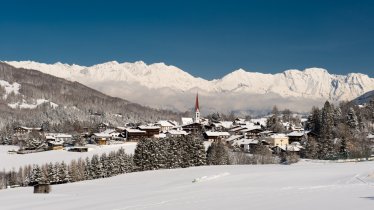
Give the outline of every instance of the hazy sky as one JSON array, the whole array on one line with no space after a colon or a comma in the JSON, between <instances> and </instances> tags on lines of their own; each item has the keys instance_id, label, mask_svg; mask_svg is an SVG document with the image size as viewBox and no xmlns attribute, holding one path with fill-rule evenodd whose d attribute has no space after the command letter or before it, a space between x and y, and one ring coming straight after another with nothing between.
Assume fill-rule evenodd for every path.
<instances>
[{"instance_id":1,"label":"hazy sky","mask_svg":"<svg viewBox=\"0 0 374 210\"><path fill-rule=\"evenodd\" d=\"M265 73L274 73L293 68L322 67L328 69L330 73L343 74L350 72L361 72L374 77L374 1L357 0L353 1L337 0L289 1L285 0L271 1L264 0L260 1L201 1L184 1L172 0L144 1L140 0L126 1L77 1L37 1L24 1L0 1L0 60L32 60L49 63L60 62L90 65L115 60L121 62L142 60L147 63L162 62L177 66L190 73L207 79L218 78L238 68Z\"/></svg>"}]
</instances>

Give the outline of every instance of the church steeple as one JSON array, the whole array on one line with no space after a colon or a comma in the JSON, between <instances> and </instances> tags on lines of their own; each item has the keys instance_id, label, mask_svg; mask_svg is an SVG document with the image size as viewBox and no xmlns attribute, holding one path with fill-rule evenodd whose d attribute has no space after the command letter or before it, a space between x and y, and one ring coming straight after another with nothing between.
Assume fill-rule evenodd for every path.
<instances>
[{"instance_id":1,"label":"church steeple","mask_svg":"<svg viewBox=\"0 0 374 210\"><path fill-rule=\"evenodd\" d=\"M200 122L200 118L199 103L198 94L197 92L195 103L195 122L199 123Z\"/></svg>"}]
</instances>

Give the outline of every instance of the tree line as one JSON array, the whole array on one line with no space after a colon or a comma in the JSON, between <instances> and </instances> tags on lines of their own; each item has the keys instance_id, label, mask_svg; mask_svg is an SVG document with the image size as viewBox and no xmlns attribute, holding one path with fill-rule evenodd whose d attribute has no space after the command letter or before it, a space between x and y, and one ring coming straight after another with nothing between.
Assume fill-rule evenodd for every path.
<instances>
[{"instance_id":1,"label":"tree line","mask_svg":"<svg viewBox=\"0 0 374 210\"><path fill-rule=\"evenodd\" d=\"M362 107L347 102L341 103L336 107L332 104L326 101L322 109L315 107L313 107L306 124L306 129L312 132L307 141L304 142L305 150L302 155L306 158L317 159L329 159L364 158L368 158L371 154L371 149L372 143L367 137L368 134L373 131L374 119L374 100L371 100L368 104Z\"/></svg>"}]
</instances>

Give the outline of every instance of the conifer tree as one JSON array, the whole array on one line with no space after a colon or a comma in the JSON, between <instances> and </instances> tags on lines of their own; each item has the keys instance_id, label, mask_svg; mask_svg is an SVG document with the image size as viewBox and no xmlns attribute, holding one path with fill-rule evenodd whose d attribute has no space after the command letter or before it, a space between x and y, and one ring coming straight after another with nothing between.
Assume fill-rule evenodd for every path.
<instances>
[{"instance_id":1,"label":"conifer tree","mask_svg":"<svg viewBox=\"0 0 374 210\"><path fill-rule=\"evenodd\" d=\"M322 114L321 129L319 141L319 150L318 154L320 159L332 159L336 158L336 153L334 148L333 139L334 118L334 109L332 105L327 101L326 101L322 110Z\"/></svg>"},{"instance_id":2,"label":"conifer tree","mask_svg":"<svg viewBox=\"0 0 374 210\"><path fill-rule=\"evenodd\" d=\"M40 169L39 165L33 165L33 166L30 177L29 178L29 185L35 185L39 183L43 180L43 176L41 168Z\"/></svg>"},{"instance_id":3,"label":"conifer tree","mask_svg":"<svg viewBox=\"0 0 374 210\"><path fill-rule=\"evenodd\" d=\"M229 163L229 156L228 151L224 144L219 140L214 142L209 146L209 147L207 151L207 164L210 165L228 165Z\"/></svg>"}]
</instances>

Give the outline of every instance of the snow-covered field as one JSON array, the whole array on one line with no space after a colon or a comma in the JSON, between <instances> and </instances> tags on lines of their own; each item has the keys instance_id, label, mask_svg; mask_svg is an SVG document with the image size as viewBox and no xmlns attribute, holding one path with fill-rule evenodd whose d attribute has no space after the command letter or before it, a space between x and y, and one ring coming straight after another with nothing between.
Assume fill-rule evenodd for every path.
<instances>
[{"instance_id":1,"label":"snow-covered field","mask_svg":"<svg viewBox=\"0 0 374 210\"><path fill-rule=\"evenodd\" d=\"M291 166L283 165L255 165L233 166L211 166L182 169L151 171L126 174L110 178L53 186L51 194L32 194L32 187L10 189L0 191L1 210L12 209L61 209L65 210L72 209L92 209L114 210L137 209L213 209L217 210L236 209L304 209L318 210L329 209L349 210L358 209L362 210L374 208L374 162L346 163L314 163L302 162Z\"/></svg>"},{"instance_id":2,"label":"snow-covered field","mask_svg":"<svg viewBox=\"0 0 374 210\"><path fill-rule=\"evenodd\" d=\"M109 153L111 151L118 151L121 147L125 149L125 152L129 154L133 154L136 146L136 142L128 142L124 144L122 144L99 146L90 145L89 147L91 148L88 152L82 153L74 152L70 152L63 150L58 150L27 154L8 154L8 151L13 149L18 151L18 146L0 146L0 170L10 170L14 168L17 171L20 166L24 166L30 164L42 164L52 162L60 162L64 161L67 163L72 160L76 160L80 158L92 157L95 154Z\"/></svg>"}]
</instances>

